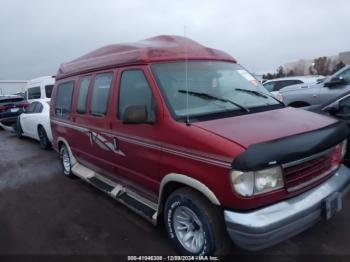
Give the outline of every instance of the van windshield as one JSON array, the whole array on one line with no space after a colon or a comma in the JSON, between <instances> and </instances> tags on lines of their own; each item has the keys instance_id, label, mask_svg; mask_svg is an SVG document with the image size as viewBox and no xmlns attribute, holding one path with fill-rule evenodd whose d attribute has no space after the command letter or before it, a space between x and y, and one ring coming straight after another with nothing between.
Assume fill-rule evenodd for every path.
<instances>
[{"instance_id":1,"label":"van windshield","mask_svg":"<svg viewBox=\"0 0 350 262\"><path fill-rule=\"evenodd\" d=\"M184 119L188 115L193 118L194 117L231 112L249 113L255 108L280 105L280 103L270 95L268 91L250 74L238 64L218 61L188 61L187 66L185 61L182 62L158 63L151 66L159 87L173 116L177 119Z\"/></svg>"}]
</instances>

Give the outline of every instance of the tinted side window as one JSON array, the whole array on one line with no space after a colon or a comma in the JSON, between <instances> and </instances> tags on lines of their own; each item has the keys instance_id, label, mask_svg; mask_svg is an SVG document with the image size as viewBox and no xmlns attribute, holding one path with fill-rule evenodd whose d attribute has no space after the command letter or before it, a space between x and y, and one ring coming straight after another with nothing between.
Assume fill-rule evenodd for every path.
<instances>
[{"instance_id":1,"label":"tinted side window","mask_svg":"<svg viewBox=\"0 0 350 262\"><path fill-rule=\"evenodd\" d=\"M41 113L43 110L43 105L39 102L38 102L35 108L34 113Z\"/></svg>"},{"instance_id":2,"label":"tinted side window","mask_svg":"<svg viewBox=\"0 0 350 262\"><path fill-rule=\"evenodd\" d=\"M39 85L38 87L33 87L28 89L28 99L40 99L41 97L41 93Z\"/></svg>"},{"instance_id":3,"label":"tinted side window","mask_svg":"<svg viewBox=\"0 0 350 262\"><path fill-rule=\"evenodd\" d=\"M264 86L269 92L275 91L275 82L268 82L270 83L265 83Z\"/></svg>"},{"instance_id":4,"label":"tinted side window","mask_svg":"<svg viewBox=\"0 0 350 262\"><path fill-rule=\"evenodd\" d=\"M46 98L51 98L52 92L54 85L47 85L46 84L45 89Z\"/></svg>"},{"instance_id":5,"label":"tinted side window","mask_svg":"<svg viewBox=\"0 0 350 262\"><path fill-rule=\"evenodd\" d=\"M36 106L37 102L35 102L31 103L28 107L27 106L26 113L34 113Z\"/></svg>"},{"instance_id":6,"label":"tinted side window","mask_svg":"<svg viewBox=\"0 0 350 262\"><path fill-rule=\"evenodd\" d=\"M84 114L86 111L86 103L88 91L91 80L91 76L86 76L82 78L81 77L79 92L77 106L77 113Z\"/></svg>"},{"instance_id":7,"label":"tinted side window","mask_svg":"<svg viewBox=\"0 0 350 262\"><path fill-rule=\"evenodd\" d=\"M55 108L55 115L58 117L65 118L65 119L69 118L71 109L71 105L73 88L73 82L68 82L58 85L57 90L57 96Z\"/></svg>"},{"instance_id":8,"label":"tinted side window","mask_svg":"<svg viewBox=\"0 0 350 262\"><path fill-rule=\"evenodd\" d=\"M280 81L276 82L276 84L273 91L278 91L283 88L289 86L297 84L299 84L303 83L302 81L298 80L282 80L284 81Z\"/></svg>"},{"instance_id":9,"label":"tinted side window","mask_svg":"<svg viewBox=\"0 0 350 262\"><path fill-rule=\"evenodd\" d=\"M150 86L149 85L142 70L130 70L128 71L124 71L121 78L121 82L119 95L119 99L118 118L121 119L123 115L126 108L131 105L146 105L149 119L154 119L154 111L155 104Z\"/></svg>"},{"instance_id":10,"label":"tinted side window","mask_svg":"<svg viewBox=\"0 0 350 262\"><path fill-rule=\"evenodd\" d=\"M91 114L97 116L102 116L106 114L107 112L109 93L113 77L113 73L104 73L100 74L97 74L96 76L94 85L93 90L92 99L91 97L90 112Z\"/></svg>"},{"instance_id":11,"label":"tinted side window","mask_svg":"<svg viewBox=\"0 0 350 262\"><path fill-rule=\"evenodd\" d=\"M339 75L339 77L343 77L343 79L347 82L345 83L350 84L350 69L348 70L347 70L343 72Z\"/></svg>"},{"instance_id":12,"label":"tinted side window","mask_svg":"<svg viewBox=\"0 0 350 262\"><path fill-rule=\"evenodd\" d=\"M339 102L339 112L337 113L344 114L349 114L350 112L350 96L349 96L345 98ZM350 69L349 72L350 74Z\"/></svg>"}]
</instances>

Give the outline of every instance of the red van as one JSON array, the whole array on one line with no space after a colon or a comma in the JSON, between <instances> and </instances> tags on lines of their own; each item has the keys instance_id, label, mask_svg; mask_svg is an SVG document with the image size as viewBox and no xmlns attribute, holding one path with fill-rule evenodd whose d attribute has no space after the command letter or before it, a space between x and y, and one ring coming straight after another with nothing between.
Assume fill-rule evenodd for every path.
<instances>
[{"instance_id":1,"label":"red van","mask_svg":"<svg viewBox=\"0 0 350 262\"><path fill-rule=\"evenodd\" d=\"M191 255L220 254L226 245L228 237L239 247L250 250L258 250L275 244L301 232L322 218L329 219L342 208L342 197L350 185L350 170L341 164L346 145L347 127L342 123L330 118L295 108L286 107L270 95L255 78L226 53L203 46L187 38L174 36L159 36L135 43L112 45L96 50L68 63L62 64L57 74L51 105L51 121L54 147L59 153L64 173L67 177L78 176L111 196L155 224L163 220L170 239L182 253Z\"/></svg>"}]
</instances>

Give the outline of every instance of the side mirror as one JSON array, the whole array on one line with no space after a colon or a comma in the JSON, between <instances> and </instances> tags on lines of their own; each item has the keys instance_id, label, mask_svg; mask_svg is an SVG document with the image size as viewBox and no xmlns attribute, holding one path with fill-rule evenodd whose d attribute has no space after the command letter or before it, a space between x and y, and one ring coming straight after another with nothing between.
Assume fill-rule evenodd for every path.
<instances>
[{"instance_id":1,"label":"side mirror","mask_svg":"<svg viewBox=\"0 0 350 262\"><path fill-rule=\"evenodd\" d=\"M333 78L329 81L324 84L325 87L329 87L330 89L332 87L346 84L346 81L341 77L335 77Z\"/></svg>"},{"instance_id":2,"label":"side mirror","mask_svg":"<svg viewBox=\"0 0 350 262\"><path fill-rule=\"evenodd\" d=\"M328 107L323 110L327 112L331 115L336 115L338 111L338 109L336 107L332 106Z\"/></svg>"},{"instance_id":3,"label":"side mirror","mask_svg":"<svg viewBox=\"0 0 350 262\"><path fill-rule=\"evenodd\" d=\"M123 124L147 124L154 123L154 121L148 119L147 105L130 105L125 109L122 120Z\"/></svg>"}]
</instances>

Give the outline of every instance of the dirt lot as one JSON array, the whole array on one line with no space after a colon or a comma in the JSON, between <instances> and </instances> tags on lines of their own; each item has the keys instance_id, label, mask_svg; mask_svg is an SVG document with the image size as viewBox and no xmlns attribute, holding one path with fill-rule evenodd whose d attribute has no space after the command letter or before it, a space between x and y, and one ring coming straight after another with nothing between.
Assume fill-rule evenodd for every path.
<instances>
[{"instance_id":1,"label":"dirt lot","mask_svg":"<svg viewBox=\"0 0 350 262\"><path fill-rule=\"evenodd\" d=\"M128 209L103 194L96 189L78 179L67 179L62 175L56 152L52 151L42 151L36 142L28 139L19 140L15 135L5 131L0 131L0 255L13 254L78 255L116 255L120 254L129 255L156 255L177 254L169 243L163 229L159 227L154 227ZM337 255L338 260L347 260L343 255L350 255L350 196L348 195L343 204L343 211L327 223L322 221L318 224L304 233L274 247L254 254L259 256L263 254L274 255L269 256L270 260L279 261L282 255L289 255L290 260L297 260L298 256L311 254L318 255ZM232 255L245 255L248 253L232 246Z\"/></svg>"}]
</instances>

